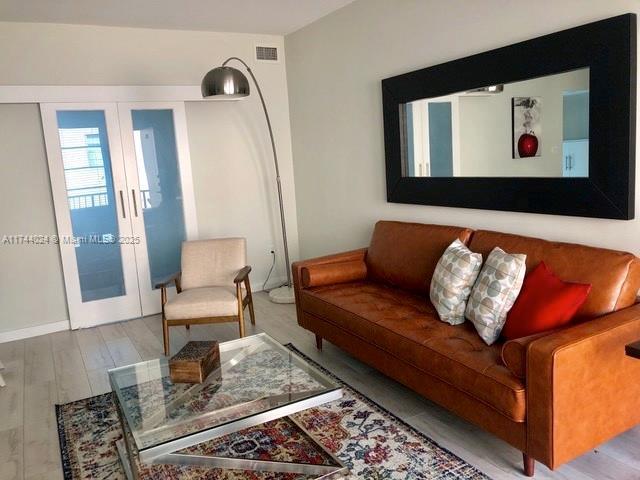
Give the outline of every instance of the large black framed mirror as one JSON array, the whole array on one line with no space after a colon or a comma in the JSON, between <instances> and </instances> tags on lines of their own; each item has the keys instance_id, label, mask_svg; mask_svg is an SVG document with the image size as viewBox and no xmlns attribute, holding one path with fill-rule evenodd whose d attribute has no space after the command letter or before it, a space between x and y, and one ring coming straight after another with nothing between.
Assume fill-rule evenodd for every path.
<instances>
[{"instance_id":1,"label":"large black framed mirror","mask_svg":"<svg viewBox=\"0 0 640 480\"><path fill-rule=\"evenodd\" d=\"M636 103L636 15L626 14L382 80L387 192L388 202L619 219L634 219Z\"/></svg>"}]
</instances>

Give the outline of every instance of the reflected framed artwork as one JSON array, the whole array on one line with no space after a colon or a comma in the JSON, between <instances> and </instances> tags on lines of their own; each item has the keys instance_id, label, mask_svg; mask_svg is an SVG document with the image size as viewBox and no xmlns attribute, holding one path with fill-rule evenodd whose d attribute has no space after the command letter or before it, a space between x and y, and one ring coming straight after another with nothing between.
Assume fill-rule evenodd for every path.
<instances>
[{"instance_id":1,"label":"reflected framed artwork","mask_svg":"<svg viewBox=\"0 0 640 480\"><path fill-rule=\"evenodd\" d=\"M512 144L512 153L513 159L532 157L537 157L541 155L542 127L542 97L514 97L512 100L512 129L513 133Z\"/></svg>"}]
</instances>

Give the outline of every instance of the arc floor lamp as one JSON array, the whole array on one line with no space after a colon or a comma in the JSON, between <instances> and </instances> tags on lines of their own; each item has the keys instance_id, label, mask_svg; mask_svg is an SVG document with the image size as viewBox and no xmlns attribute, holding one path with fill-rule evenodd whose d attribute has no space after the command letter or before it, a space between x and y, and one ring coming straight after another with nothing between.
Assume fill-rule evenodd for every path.
<instances>
[{"instance_id":1,"label":"arc floor lamp","mask_svg":"<svg viewBox=\"0 0 640 480\"><path fill-rule=\"evenodd\" d=\"M291 279L291 271L286 230L281 183L278 160L272 128L264 98L256 78L248 64L238 57L230 57L222 63L222 65L211 70L204 76L201 86L202 96L213 100L239 100L250 95L250 87L247 77L239 70L226 65L231 61L237 61L245 67L255 86L261 102L265 116L271 143L276 176L278 198L282 232L287 280L286 285L271 290L268 295L273 303L294 303L294 296Z\"/></svg>"}]
</instances>

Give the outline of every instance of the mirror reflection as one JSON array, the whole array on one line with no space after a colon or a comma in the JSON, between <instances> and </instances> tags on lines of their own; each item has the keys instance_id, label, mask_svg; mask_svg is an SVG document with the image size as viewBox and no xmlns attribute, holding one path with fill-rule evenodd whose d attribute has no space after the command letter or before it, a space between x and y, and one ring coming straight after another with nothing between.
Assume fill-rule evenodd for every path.
<instances>
[{"instance_id":1,"label":"mirror reflection","mask_svg":"<svg viewBox=\"0 0 640 480\"><path fill-rule=\"evenodd\" d=\"M441 97L422 99L401 105L403 175L409 177L589 177L589 68L577 70L506 84L487 86Z\"/></svg>"}]
</instances>

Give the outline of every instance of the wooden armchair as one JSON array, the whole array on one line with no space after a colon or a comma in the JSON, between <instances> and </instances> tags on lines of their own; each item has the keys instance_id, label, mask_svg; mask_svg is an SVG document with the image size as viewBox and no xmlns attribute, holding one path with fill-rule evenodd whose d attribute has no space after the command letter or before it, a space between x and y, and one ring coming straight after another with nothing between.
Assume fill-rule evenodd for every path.
<instances>
[{"instance_id":1,"label":"wooden armchair","mask_svg":"<svg viewBox=\"0 0 640 480\"><path fill-rule=\"evenodd\" d=\"M246 240L242 238L226 238L182 242L181 270L155 286L161 289L164 354L169 356L169 327L183 325L189 330L191 324L203 324L229 322L238 322L240 338L245 335L244 316L244 308L249 307L251 323L255 326L255 317L249 278L251 267L246 264ZM169 301L167 295L167 286L175 285L178 294Z\"/></svg>"}]
</instances>

